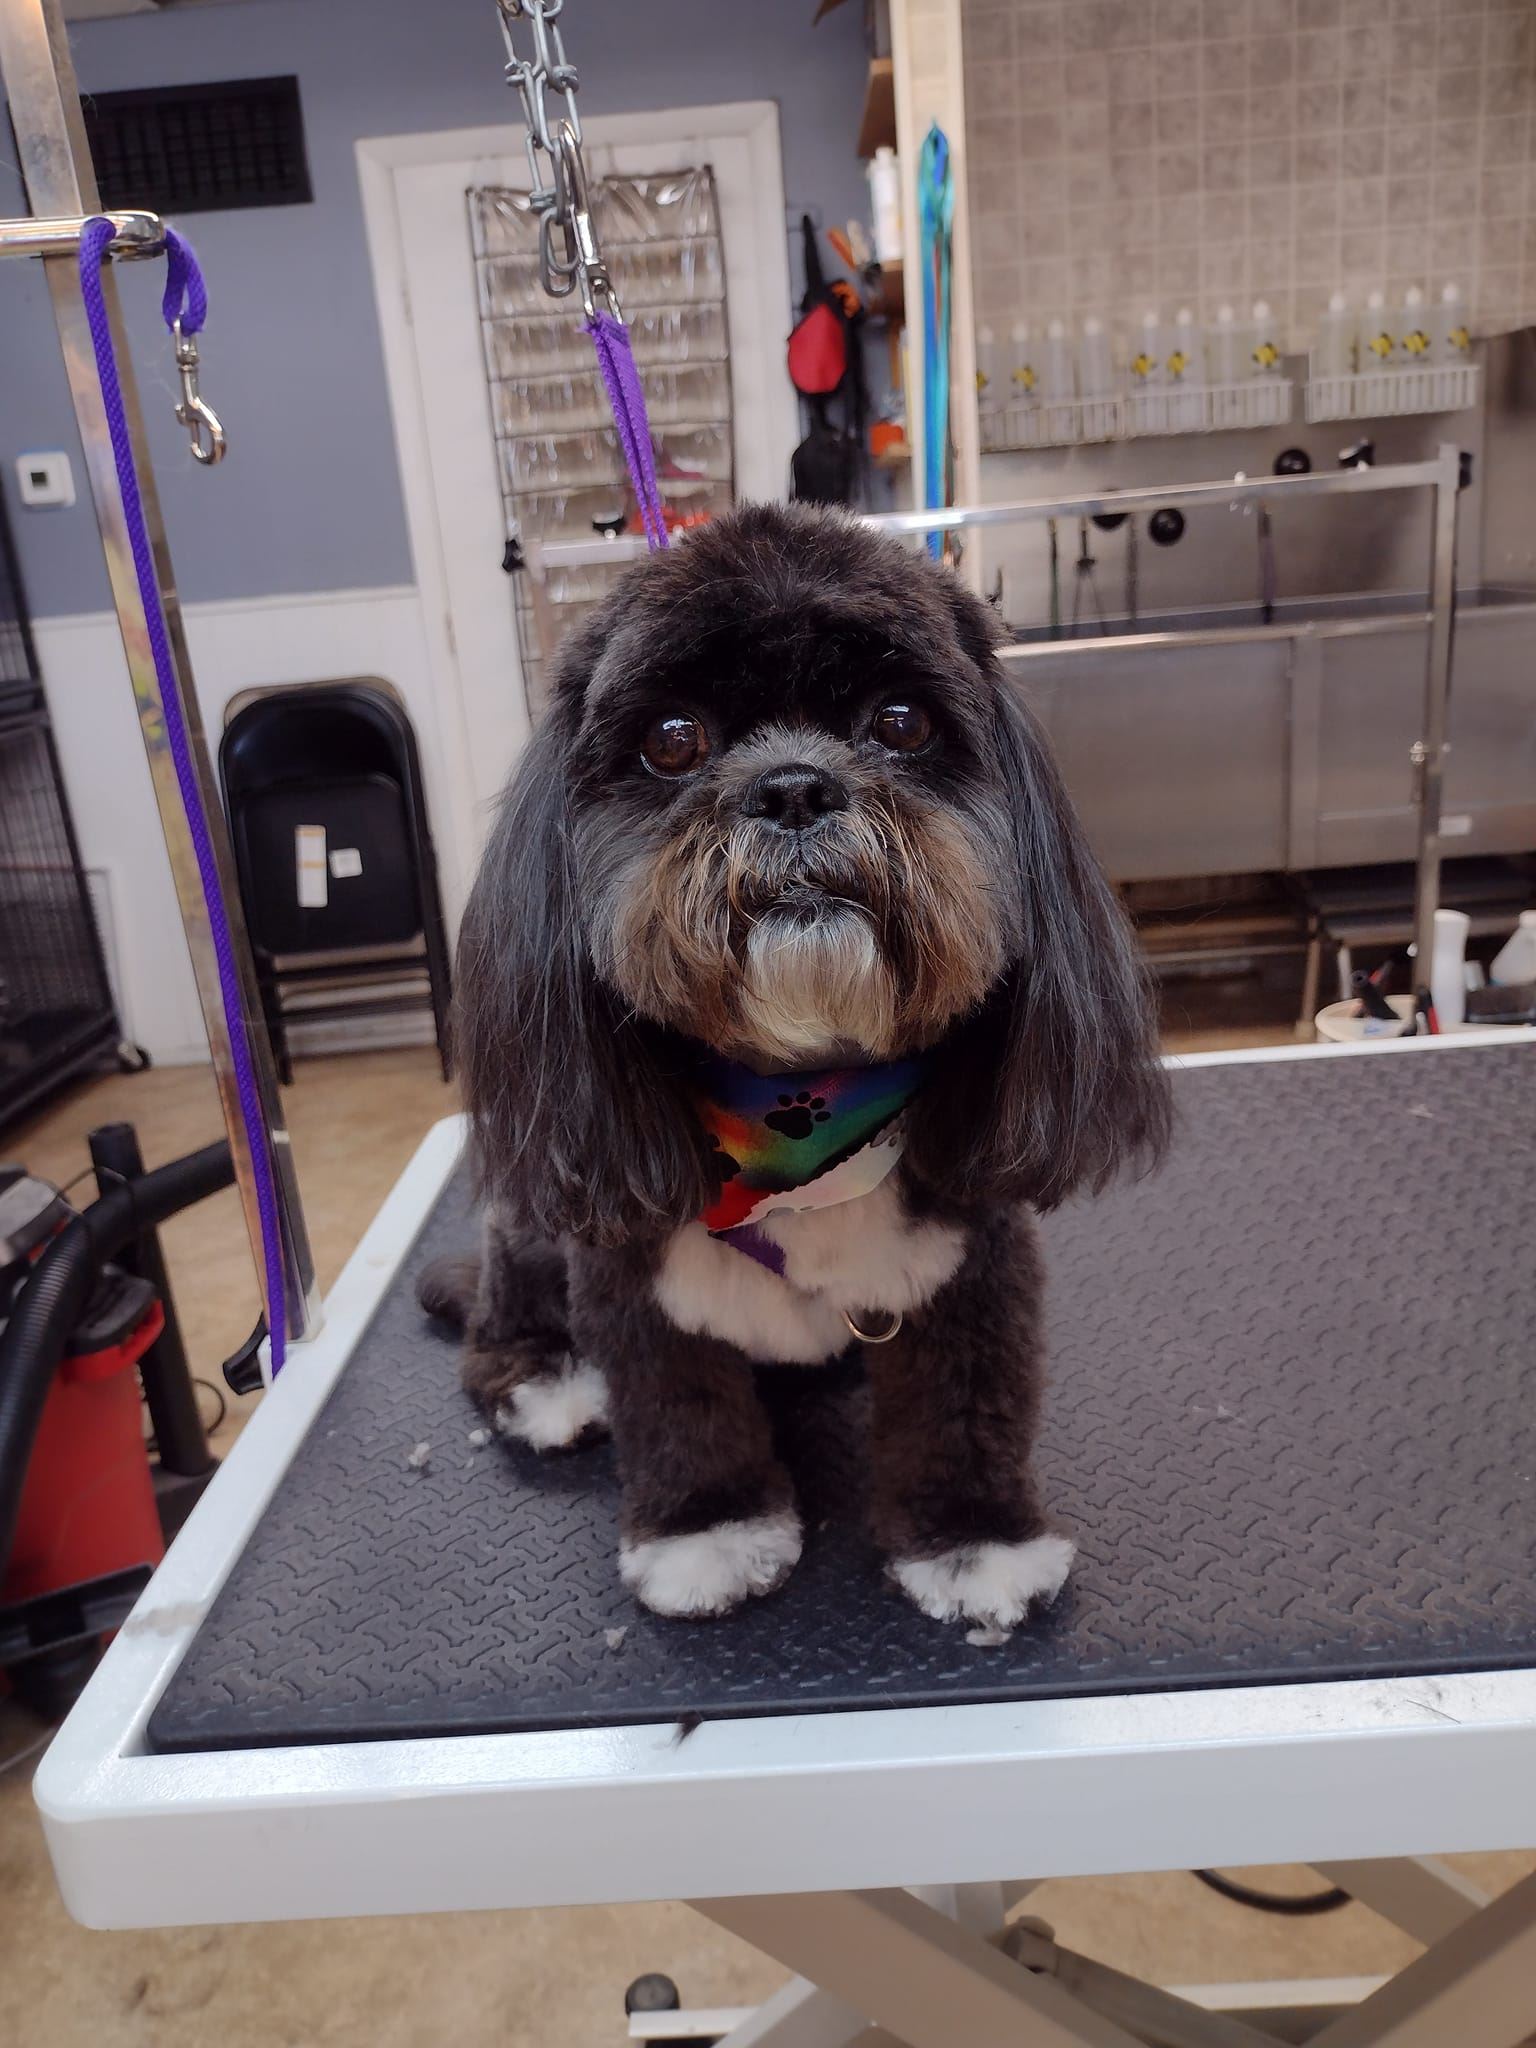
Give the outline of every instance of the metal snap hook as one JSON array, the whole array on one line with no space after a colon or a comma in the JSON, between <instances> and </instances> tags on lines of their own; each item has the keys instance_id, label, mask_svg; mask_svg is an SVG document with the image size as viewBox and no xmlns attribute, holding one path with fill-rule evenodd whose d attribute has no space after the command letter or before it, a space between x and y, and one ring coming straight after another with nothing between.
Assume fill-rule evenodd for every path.
<instances>
[{"instance_id":1,"label":"metal snap hook","mask_svg":"<svg viewBox=\"0 0 1536 2048\"><path fill-rule=\"evenodd\" d=\"M574 276L588 321L602 311L617 320L623 319L618 299L600 251L590 209L586 172L579 138L569 120L561 120L554 129L552 154L557 195L556 211L564 231L568 262L557 265L563 276Z\"/></svg>"},{"instance_id":2,"label":"metal snap hook","mask_svg":"<svg viewBox=\"0 0 1536 2048\"><path fill-rule=\"evenodd\" d=\"M206 466L213 466L223 459L227 451L227 437L218 416L201 396L198 387L199 354L195 339L184 332L178 318L172 325L175 355L183 394L175 409L176 419L189 431L193 459Z\"/></svg>"}]
</instances>

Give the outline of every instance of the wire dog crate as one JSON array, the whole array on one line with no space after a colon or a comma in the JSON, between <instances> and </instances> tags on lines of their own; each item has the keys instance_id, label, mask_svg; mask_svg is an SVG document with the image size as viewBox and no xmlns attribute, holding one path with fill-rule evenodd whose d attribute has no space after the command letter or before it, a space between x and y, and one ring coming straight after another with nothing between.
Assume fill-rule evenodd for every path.
<instances>
[{"instance_id":1,"label":"wire dog crate","mask_svg":"<svg viewBox=\"0 0 1536 2048\"><path fill-rule=\"evenodd\" d=\"M41 687L10 536L0 507L0 1129L71 1075L119 1052L121 1033Z\"/></svg>"}]
</instances>

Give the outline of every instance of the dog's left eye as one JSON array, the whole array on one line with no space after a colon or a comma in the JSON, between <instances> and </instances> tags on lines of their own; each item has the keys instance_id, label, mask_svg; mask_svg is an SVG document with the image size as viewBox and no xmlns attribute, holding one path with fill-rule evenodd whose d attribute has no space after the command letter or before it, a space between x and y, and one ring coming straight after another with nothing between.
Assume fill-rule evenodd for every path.
<instances>
[{"instance_id":1,"label":"dog's left eye","mask_svg":"<svg viewBox=\"0 0 1536 2048\"><path fill-rule=\"evenodd\" d=\"M708 735L701 721L689 714L671 713L654 720L642 739L641 752L648 767L659 775L673 777L685 774L701 765L709 750Z\"/></svg>"},{"instance_id":2,"label":"dog's left eye","mask_svg":"<svg viewBox=\"0 0 1536 2048\"><path fill-rule=\"evenodd\" d=\"M876 711L871 724L871 735L878 743L891 751L907 753L915 752L925 745L933 734L933 720L921 704L895 700Z\"/></svg>"}]
</instances>

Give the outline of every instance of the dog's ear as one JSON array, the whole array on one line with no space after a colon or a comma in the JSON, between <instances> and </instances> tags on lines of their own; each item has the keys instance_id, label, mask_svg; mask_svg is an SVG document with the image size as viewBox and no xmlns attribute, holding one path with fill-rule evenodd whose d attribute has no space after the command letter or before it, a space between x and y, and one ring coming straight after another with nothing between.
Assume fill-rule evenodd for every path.
<instances>
[{"instance_id":1,"label":"dog's ear","mask_svg":"<svg viewBox=\"0 0 1536 2048\"><path fill-rule=\"evenodd\" d=\"M941 1195L967 1203L1020 1199L1050 1209L1083 1184L1098 1189L1124 1164L1155 1162L1167 1141L1171 1108L1166 1078L1157 1060L1155 1007L1132 930L1083 835L1042 731L997 663L984 629L968 650L993 679L995 697L995 743L1011 816L1009 892L1018 898L1019 940L1015 962L978 1011L959 1025L935 1054L935 1069L909 1111L907 1159L917 1179Z\"/></svg>"},{"instance_id":2,"label":"dog's ear","mask_svg":"<svg viewBox=\"0 0 1536 2048\"><path fill-rule=\"evenodd\" d=\"M591 964L573 867L562 709L557 708L537 731L505 793L465 912L457 953L457 1050L484 1191L510 1220L553 1237L567 1233L593 1243L614 1244L659 1233L700 1213L714 1192L696 1116L665 1064L656 1035L598 980Z\"/></svg>"}]
</instances>

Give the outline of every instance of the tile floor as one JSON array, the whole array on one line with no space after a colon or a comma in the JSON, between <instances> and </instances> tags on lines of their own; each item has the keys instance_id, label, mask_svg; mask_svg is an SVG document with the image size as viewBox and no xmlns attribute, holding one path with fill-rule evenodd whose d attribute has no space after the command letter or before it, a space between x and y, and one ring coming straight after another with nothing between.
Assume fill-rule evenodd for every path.
<instances>
[{"instance_id":1,"label":"tile floor","mask_svg":"<svg viewBox=\"0 0 1536 2048\"><path fill-rule=\"evenodd\" d=\"M781 1970L675 1904L120 1934L89 1933L70 1923L56 1896L29 1791L29 1763L3 1768L35 1732L16 1708L0 1703L0 2040L16 2048L187 2048L214 2040L228 2048L430 2048L449 2040L473 2048L596 2048L623 2040L622 1988L643 1969L665 1969L693 2004L748 2003L780 1982ZM1029 1909L1053 1922L1062 1941L1161 1982L1371 1974L1398 1968L1413 1945L1360 1906L1301 1922L1266 1918L1212 1896L1185 1873L1054 1882L1035 1894ZM287 1099L322 1289L328 1285L427 1126L455 1106L428 1050L410 1050L304 1063ZM4 1142L4 1153L61 1182L85 1165L84 1131L115 1116L133 1119L152 1165L220 1135L219 1105L206 1069L169 1069L82 1084ZM257 1307L235 1195L228 1192L173 1223L164 1235L190 1354L205 1375L248 1334ZM1198 994L1169 1003L1169 1045L1181 1050L1288 1039L1289 1012L1235 1026L1213 1023ZM1532 1857L1458 1858L1479 1882L1498 1890L1531 1867ZM217 1441L226 1444L251 1404L235 1403ZM1271 1872L1269 1882L1307 1887L1307 1873Z\"/></svg>"}]
</instances>

